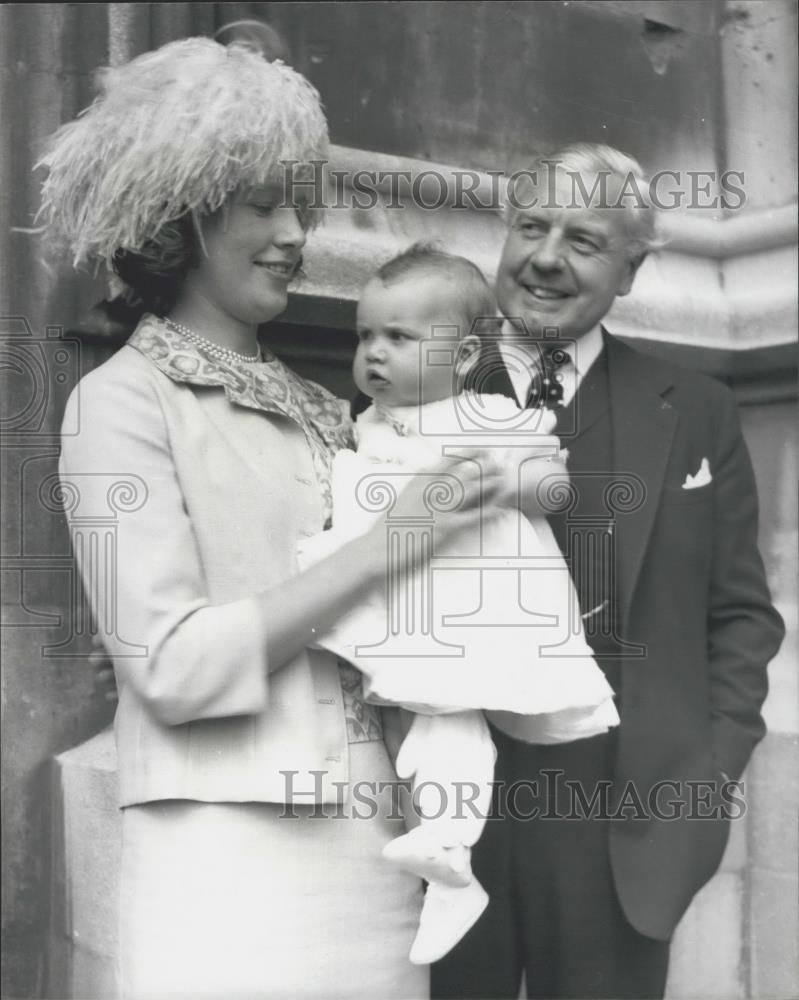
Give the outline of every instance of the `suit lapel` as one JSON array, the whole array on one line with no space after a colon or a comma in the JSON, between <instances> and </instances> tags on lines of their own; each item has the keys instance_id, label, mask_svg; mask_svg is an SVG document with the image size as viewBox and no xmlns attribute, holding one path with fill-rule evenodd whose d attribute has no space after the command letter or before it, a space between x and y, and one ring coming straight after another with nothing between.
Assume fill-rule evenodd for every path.
<instances>
[{"instance_id":1,"label":"suit lapel","mask_svg":"<svg viewBox=\"0 0 799 1000\"><path fill-rule=\"evenodd\" d=\"M568 404L558 412L555 433L561 436L563 447L570 448L572 442L579 438L599 420L607 411L610 405L608 389L607 366L606 356L603 352L584 377L579 388Z\"/></svg>"},{"instance_id":2,"label":"suit lapel","mask_svg":"<svg viewBox=\"0 0 799 1000\"><path fill-rule=\"evenodd\" d=\"M623 507L623 494L619 498L619 515L616 528L617 564L619 575L619 596L623 627L627 622L633 595L658 506L678 416L666 397L673 381L647 364L647 359L607 334L605 338L607 352L612 424L614 472L620 476L627 475L633 477L635 498L629 511Z\"/></svg>"}]
</instances>

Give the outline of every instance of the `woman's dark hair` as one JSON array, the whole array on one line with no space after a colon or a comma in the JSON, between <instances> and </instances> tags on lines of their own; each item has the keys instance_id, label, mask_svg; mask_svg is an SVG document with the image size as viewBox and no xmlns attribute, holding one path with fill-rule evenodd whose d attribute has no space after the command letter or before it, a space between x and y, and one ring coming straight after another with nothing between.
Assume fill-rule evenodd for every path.
<instances>
[{"instance_id":1,"label":"woman's dark hair","mask_svg":"<svg viewBox=\"0 0 799 1000\"><path fill-rule=\"evenodd\" d=\"M198 263L199 241L191 213L187 213L164 225L154 239L147 241L139 252L118 249L113 258L113 268L116 273L141 301L145 310L163 316L173 308L188 271Z\"/></svg>"}]
</instances>

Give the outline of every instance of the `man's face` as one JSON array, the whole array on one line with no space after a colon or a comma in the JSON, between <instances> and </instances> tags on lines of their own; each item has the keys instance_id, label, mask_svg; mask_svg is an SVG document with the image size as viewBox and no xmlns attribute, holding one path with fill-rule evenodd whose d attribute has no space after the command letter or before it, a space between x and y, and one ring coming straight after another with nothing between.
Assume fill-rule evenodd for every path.
<instances>
[{"instance_id":1,"label":"man's face","mask_svg":"<svg viewBox=\"0 0 799 1000\"><path fill-rule=\"evenodd\" d=\"M606 205L586 203L568 175L558 169L548 191L545 176L536 188L529 182L519 190L519 204L526 205L537 199L536 207L517 209L503 249L498 269L496 291L500 308L505 317L523 319L530 334L538 339L546 328L557 328L561 338L577 339L595 327L609 310L616 296L628 294L639 263L628 255L627 209L611 207L615 202L614 179L610 180ZM589 175L582 177L586 192L592 192L597 177Z\"/></svg>"}]
</instances>

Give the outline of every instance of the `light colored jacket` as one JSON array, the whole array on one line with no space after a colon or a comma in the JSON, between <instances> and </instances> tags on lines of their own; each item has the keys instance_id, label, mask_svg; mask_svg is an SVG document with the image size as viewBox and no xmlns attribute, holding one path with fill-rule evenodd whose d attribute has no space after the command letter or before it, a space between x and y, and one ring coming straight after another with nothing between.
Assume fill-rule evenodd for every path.
<instances>
[{"instance_id":1,"label":"light colored jacket","mask_svg":"<svg viewBox=\"0 0 799 1000\"><path fill-rule=\"evenodd\" d=\"M323 493L318 482L319 454L346 441L349 430L335 397L287 372L292 391L322 407L327 424L309 448L309 426L255 405L231 372L225 386L214 384L214 364L189 344L178 345L162 323L149 318L123 349L81 381L69 399L63 427L78 430L63 436L59 470L76 558L101 639L112 656L120 695L115 723L121 806L167 798L232 801L299 802L336 801L335 782L348 780L347 732L337 665L331 653L306 651L271 674L267 662L265 625L254 596L297 573L295 551L298 538L318 532L324 523Z\"/></svg>"}]
</instances>

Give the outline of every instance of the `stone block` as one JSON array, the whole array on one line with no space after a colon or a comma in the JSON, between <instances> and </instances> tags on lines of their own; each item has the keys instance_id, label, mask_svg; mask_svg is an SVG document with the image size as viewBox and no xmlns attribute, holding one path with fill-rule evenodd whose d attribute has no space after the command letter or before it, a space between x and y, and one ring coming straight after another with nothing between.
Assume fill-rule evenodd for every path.
<instances>
[{"instance_id":1,"label":"stone block","mask_svg":"<svg viewBox=\"0 0 799 1000\"><path fill-rule=\"evenodd\" d=\"M729 839L720 866L720 872L729 872L742 873L748 865L749 833L747 818L748 812L748 801L747 804L747 813L739 818L730 821L730 830ZM746 800L749 781L746 772L743 777L744 783L744 797Z\"/></svg>"},{"instance_id":2,"label":"stone block","mask_svg":"<svg viewBox=\"0 0 799 1000\"><path fill-rule=\"evenodd\" d=\"M113 732L109 729L55 758L54 766L52 941L48 991L51 996L84 1000L113 1000L117 997L116 960L118 945L118 903L121 850L121 816L117 803L117 780Z\"/></svg>"},{"instance_id":3,"label":"stone block","mask_svg":"<svg viewBox=\"0 0 799 1000\"><path fill-rule=\"evenodd\" d=\"M676 930L672 944L666 995L667 1000L741 1000L747 996L741 959L743 932L743 909L744 901L743 878L739 873L719 872L697 895Z\"/></svg>"},{"instance_id":4,"label":"stone block","mask_svg":"<svg viewBox=\"0 0 799 1000\"><path fill-rule=\"evenodd\" d=\"M750 996L758 998L767 997L771 1000L795 1000L799 992L799 883L796 873L782 873L755 868L750 872L751 898L750 920L751 976Z\"/></svg>"},{"instance_id":5,"label":"stone block","mask_svg":"<svg viewBox=\"0 0 799 1000\"><path fill-rule=\"evenodd\" d=\"M768 733L756 751L749 768L749 786L746 797L749 808L750 864L755 868L785 874L795 874L799 855L799 833L796 818L799 813L799 769L797 765L797 749L799 738L794 734Z\"/></svg>"}]
</instances>

